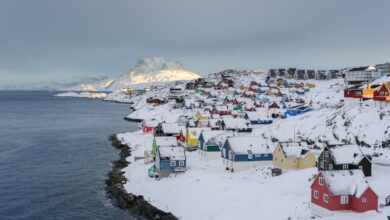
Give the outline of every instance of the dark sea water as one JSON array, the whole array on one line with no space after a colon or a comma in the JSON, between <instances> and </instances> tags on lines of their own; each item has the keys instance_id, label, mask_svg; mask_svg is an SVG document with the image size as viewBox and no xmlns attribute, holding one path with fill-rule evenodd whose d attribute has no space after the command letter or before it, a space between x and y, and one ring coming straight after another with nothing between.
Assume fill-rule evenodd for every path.
<instances>
[{"instance_id":1,"label":"dark sea water","mask_svg":"<svg viewBox=\"0 0 390 220\"><path fill-rule=\"evenodd\" d=\"M112 134L135 129L135 124L126 121L122 118L131 111L127 105L88 99L53 97L51 92L20 92L0 91L0 219L40 219L133 219L137 217L112 205L105 193L105 182L106 174L111 170L111 162L118 158L118 152L110 144L108 137Z\"/></svg>"}]
</instances>

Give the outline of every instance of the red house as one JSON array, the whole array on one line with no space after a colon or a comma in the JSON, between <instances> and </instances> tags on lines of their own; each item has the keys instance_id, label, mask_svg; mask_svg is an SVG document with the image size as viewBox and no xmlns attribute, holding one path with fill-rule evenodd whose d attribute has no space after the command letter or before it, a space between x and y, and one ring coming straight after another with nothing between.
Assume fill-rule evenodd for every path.
<instances>
[{"instance_id":1,"label":"red house","mask_svg":"<svg viewBox=\"0 0 390 220\"><path fill-rule=\"evenodd\" d=\"M390 81L388 81L380 86L375 92L374 90L373 99L376 101L380 101L389 102L390 100Z\"/></svg>"},{"instance_id":2,"label":"red house","mask_svg":"<svg viewBox=\"0 0 390 220\"><path fill-rule=\"evenodd\" d=\"M212 114L217 114L222 116L223 115L229 115L229 111L227 107L228 106L222 105L217 105L219 106L214 105L212 110Z\"/></svg>"},{"instance_id":3,"label":"red house","mask_svg":"<svg viewBox=\"0 0 390 220\"><path fill-rule=\"evenodd\" d=\"M320 171L311 186L311 198L312 214L320 216L328 216L338 212L352 211L355 212L364 212L373 210L377 211L378 205L378 197L374 191L370 187L365 179L362 170L341 170L337 171L333 170L334 171Z\"/></svg>"},{"instance_id":4,"label":"red house","mask_svg":"<svg viewBox=\"0 0 390 220\"><path fill-rule=\"evenodd\" d=\"M158 121L154 120L144 120L142 123L142 131L145 133L150 133L154 132L154 130L158 125L159 124Z\"/></svg>"},{"instance_id":5,"label":"red house","mask_svg":"<svg viewBox=\"0 0 390 220\"><path fill-rule=\"evenodd\" d=\"M362 98L362 90L360 85L355 85L357 86L353 86L344 90L344 97L355 98L360 98L358 99Z\"/></svg>"}]
</instances>

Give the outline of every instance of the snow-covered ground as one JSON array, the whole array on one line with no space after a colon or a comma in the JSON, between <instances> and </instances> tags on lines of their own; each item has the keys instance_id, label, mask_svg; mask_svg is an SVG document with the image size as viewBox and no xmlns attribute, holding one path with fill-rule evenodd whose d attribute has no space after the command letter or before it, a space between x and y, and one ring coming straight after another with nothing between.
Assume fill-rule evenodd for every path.
<instances>
[{"instance_id":1,"label":"snow-covered ground","mask_svg":"<svg viewBox=\"0 0 390 220\"><path fill-rule=\"evenodd\" d=\"M73 92L65 92L57 94L54 96L63 97L70 97L83 98L87 98L102 99L107 97L107 93L95 92L79 92L81 93Z\"/></svg>"},{"instance_id":2,"label":"snow-covered ground","mask_svg":"<svg viewBox=\"0 0 390 220\"><path fill-rule=\"evenodd\" d=\"M119 134L118 137L131 146L133 155L127 159L132 163L124 169L128 181L124 186L130 192L137 195L143 195L146 200L160 209L174 213L178 217L184 219L286 219L311 219L310 198L311 177L318 172L316 168L285 171L281 176L271 177L269 168L261 168L235 173L226 171L221 158L206 162L199 157L198 152L186 152L188 164L186 172L173 177L157 180L148 176L148 170L151 164L145 165L142 159L135 161L136 157L143 156L144 150L151 150L153 135L136 132L132 133ZM390 194L390 177L387 173L390 167L373 165L373 177L367 178L370 185L379 196L379 203L383 205L385 197ZM385 219L390 213L390 207L379 209L380 212L370 212L359 214L346 212L322 219Z\"/></svg>"}]
</instances>

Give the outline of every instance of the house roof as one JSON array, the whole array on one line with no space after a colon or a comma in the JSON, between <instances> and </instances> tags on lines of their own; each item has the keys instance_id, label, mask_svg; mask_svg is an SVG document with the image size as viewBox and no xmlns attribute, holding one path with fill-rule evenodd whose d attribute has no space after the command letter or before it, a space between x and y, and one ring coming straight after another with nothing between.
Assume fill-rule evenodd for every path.
<instances>
[{"instance_id":1,"label":"house roof","mask_svg":"<svg viewBox=\"0 0 390 220\"><path fill-rule=\"evenodd\" d=\"M347 170L321 171L323 177L332 195L351 195L358 198L362 195L369 186L367 182L364 177L363 171L358 169L356 170Z\"/></svg>"},{"instance_id":2,"label":"house roof","mask_svg":"<svg viewBox=\"0 0 390 220\"><path fill-rule=\"evenodd\" d=\"M221 111L228 111L228 110L227 106L223 105L219 106L215 106L215 108L218 112Z\"/></svg>"},{"instance_id":3,"label":"house roof","mask_svg":"<svg viewBox=\"0 0 390 220\"><path fill-rule=\"evenodd\" d=\"M272 152L267 140L262 137L256 136L238 136L234 137L231 137L227 138L227 140L231 148L235 153L240 154L248 154L248 150L255 154L259 154L270 153Z\"/></svg>"},{"instance_id":4,"label":"house roof","mask_svg":"<svg viewBox=\"0 0 390 220\"><path fill-rule=\"evenodd\" d=\"M264 120L268 120L270 118L268 113L268 109L263 108L261 109L256 109L256 112L246 112L246 114L249 120L251 121Z\"/></svg>"},{"instance_id":5,"label":"house roof","mask_svg":"<svg viewBox=\"0 0 390 220\"><path fill-rule=\"evenodd\" d=\"M209 122L211 128L218 128L222 122L222 119L210 119Z\"/></svg>"},{"instance_id":6,"label":"house roof","mask_svg":"<svg viewBox=\"0 0 390 220\"><path fill-rule=\"evenodd\" d=\"M177 141L175 137L171 136L164 136L158 137L159 136L155 137L155 141L157 146L177 146Z\"/></svg>"},{"instance_id":7,"label":"house roof","mask_svg":"<svg viewBox=\"0 0 390 220\"><path fill-rule=\"evenodd\" d=\"M224 117L223 116L223 120L225 127L225 129L247 129L249 126L247 120L242 118Z\"/></svg>"},{"instance_id":8,"label":"house roof","mask_svg":"<svg viewBox=\"0 0 390 220\"><path fill-rule=\"evenodd\" d=\"M224 143L224 139L225 141L227 137L233 135L233 132L229 131L212 130L210 131L203 131L202 134L203 138L205 143L210 144L218 144L219 142Z\"/></svg>"},{"instance_id":9,"label":"house roof","mask_svg":"<svg viewBox=\"0 0 390 220\"><path fill-rule=\"evenodd\" d=\"M164 146L166 147L158 147L159 154L160 158L165 158L171 160L185 160L185 151L183 147L168 147Z\"/></svg>"},{"instance_id":10,"label":"house roof","mask_svg":"<svg viewBox=\"0 0 390 220\"><path fill-rule=\"evenodd\" d=\"M335 164L356 164L360 162L360 161L364 156L359 146L357 145L343 145L339 146L334 146L329 148Z\"/></svg>"},{"instance_id":11,"label":"house roof","mask_svg":"<svg viewBox=\"0 0 390 220\"><path fill-rule=\"evenodd\" d=\"M305 156L306 154L310 152L306 144L302 143L296 143L292 142L294 143L280 143L280 147L281 147L284 154L287 158L301 158Z\"/></svg>"},{"instance_id":12,"label":"house roof","mask_svg":"<svg viewBox=\"0 0 390 220\"><path fill-rule=\"evenodd\" d=\"M159 123L157 120L144 120L143 122L144 126L148 127L153 128L157 127Z\"/></svg>"},{"instance_id":13,"label":"house roof","mask_svg":"<svg viewBox=\"0 0 390 220\"><path fill-rule=\"evenodd\" d=\"M186 128L182 126L181 126L176 123L163 123L162 125L162 129L164 134L179 134L182 133L180 132Z\"/></svg>"}]
</instances>

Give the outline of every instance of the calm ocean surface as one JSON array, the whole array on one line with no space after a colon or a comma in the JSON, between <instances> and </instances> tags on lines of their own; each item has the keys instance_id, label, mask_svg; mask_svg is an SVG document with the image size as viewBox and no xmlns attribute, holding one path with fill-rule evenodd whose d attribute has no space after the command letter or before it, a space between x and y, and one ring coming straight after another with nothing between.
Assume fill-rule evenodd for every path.
<instances>
[{"instance_id":1,"label":"calm ocean surface","mask_svg":"<svg viewBox=\"0 0 390 220\"><path fill-rule=\"evenodd\" d=\"M128 105L96 100L73 98L53 97L51 92L18 92L0 91L0 219L40 219L132 219L139 218L117 208L113 206L105 194L105 182L106 174L111 170L111 161L118 159L118 152L110 144L108 137L112 134L135 129L135 124L126 121L122 118L130 112Z\"/></svg>"}]
</instances>

